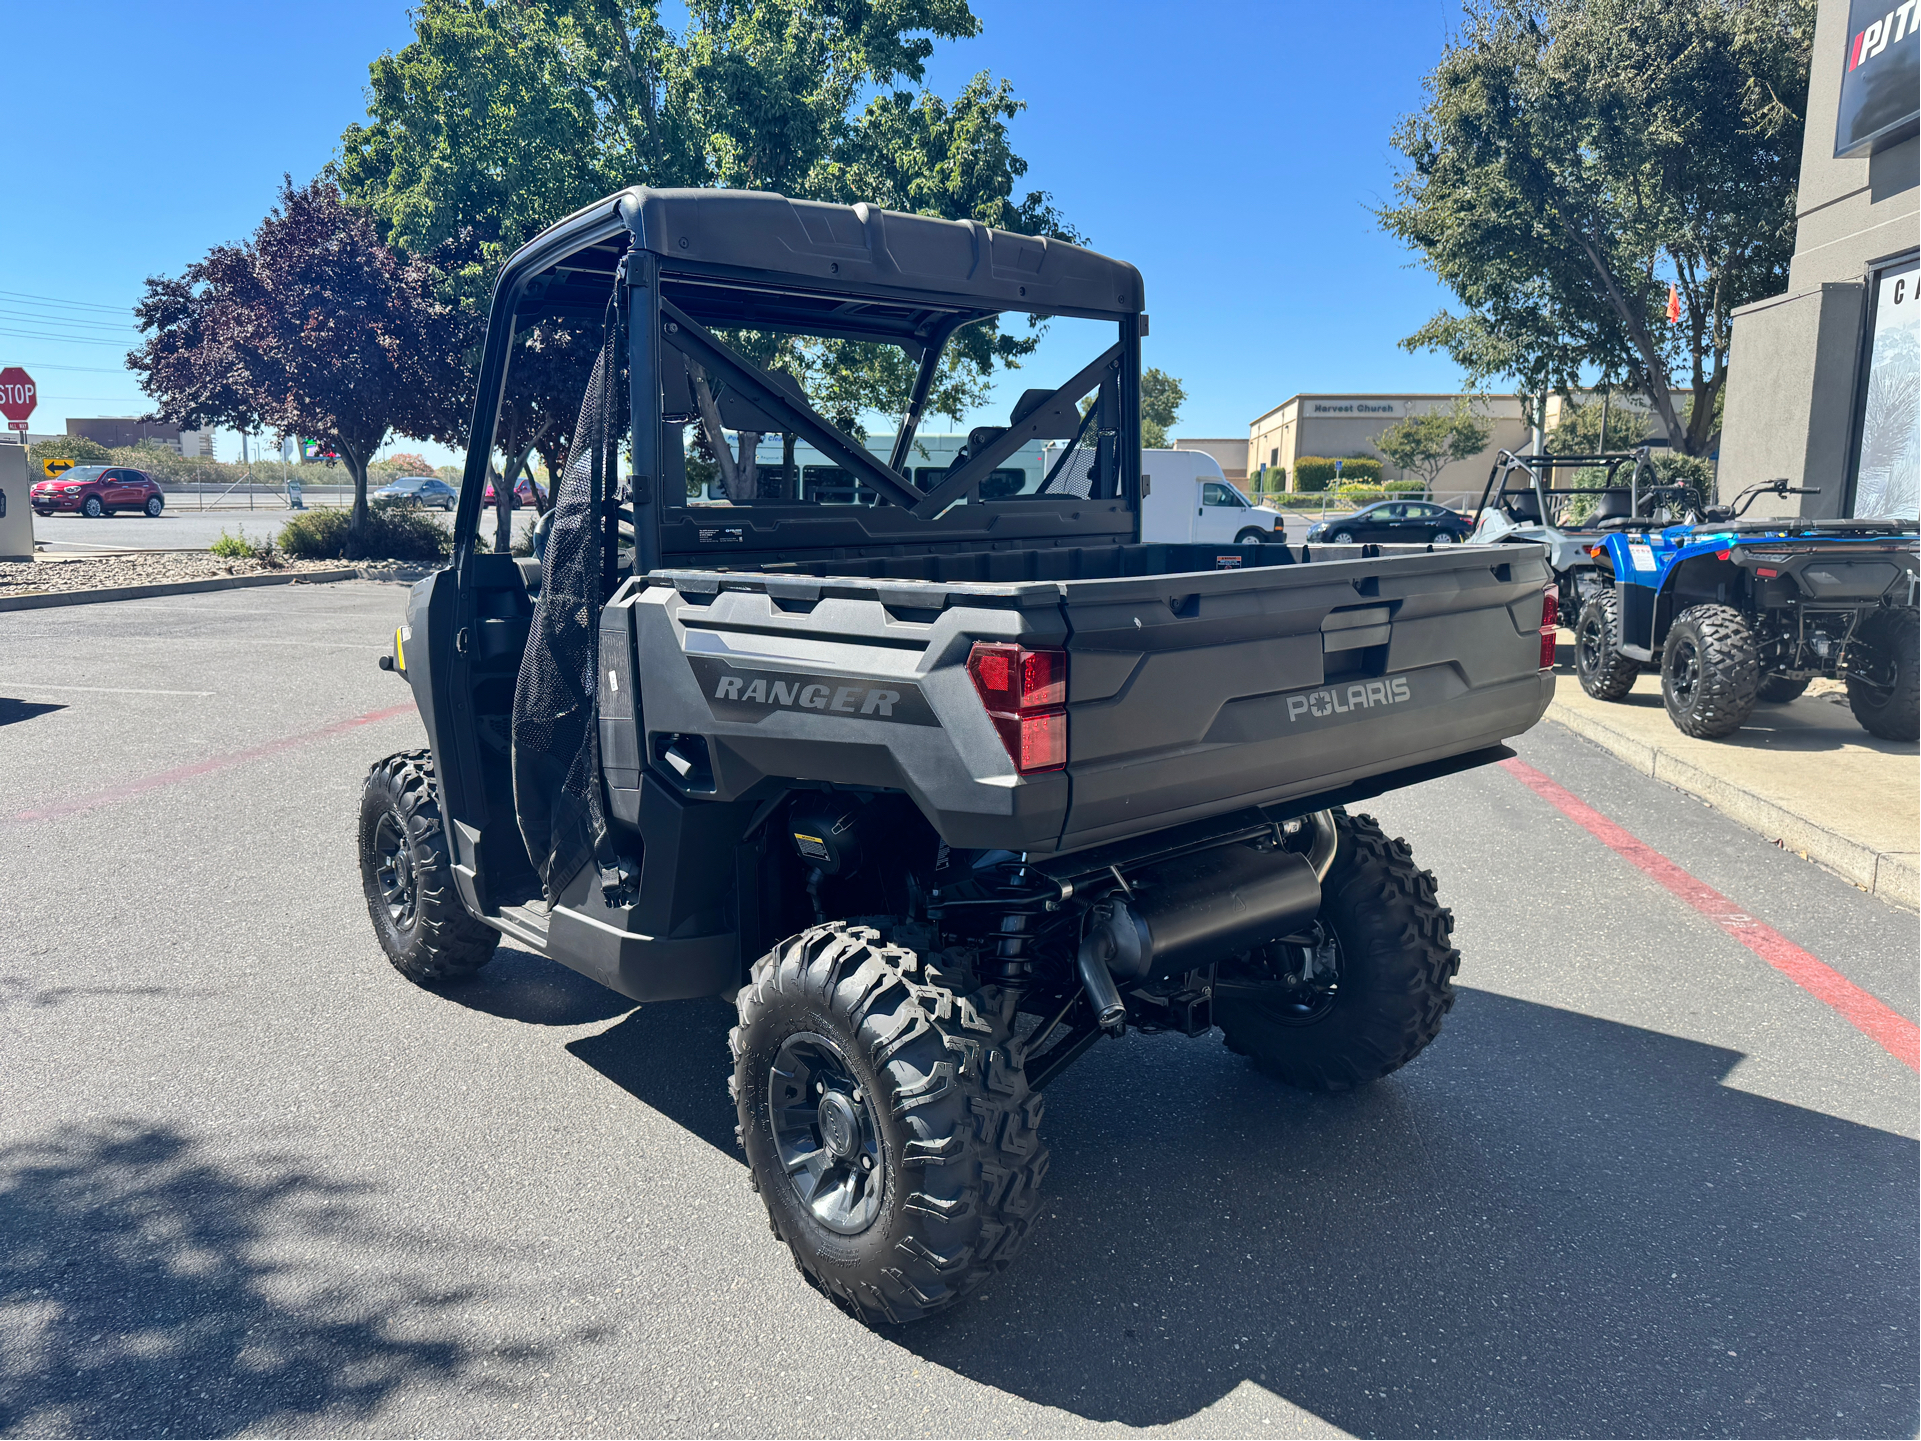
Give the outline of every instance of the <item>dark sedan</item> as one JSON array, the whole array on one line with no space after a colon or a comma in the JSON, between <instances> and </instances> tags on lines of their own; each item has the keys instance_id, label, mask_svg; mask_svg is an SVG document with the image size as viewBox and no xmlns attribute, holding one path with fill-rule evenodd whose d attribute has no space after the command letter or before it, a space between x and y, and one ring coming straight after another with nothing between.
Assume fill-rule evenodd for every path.
<instances>
[{"instance_id":1,"label":"dark sedan","mask_svg":"<svg viewBox=\"0 0 1921 1441\"><path fill-rule=\"evenodd\" d=\"M446 481L432 477L403 477L372 493L371 499L392 501L412 507L432 506L451 512L457 506L459 491Z\"/></svg>"},{"instance_id":2,"label":"dark sedan","mask_svg":"<svg viewBox=\"0 0 1921 1441\"><path fill-rule=\"evenodd\" d=\"M1345 543L1359 542L1432 543L1452 544L1464 541L1473 528L1465 518L1441 505L1419 500L1389 500L1371 505L1349 515L1329 517L1310 528L1305 537L1308 542Z\"/></svg>"}]
</instances>

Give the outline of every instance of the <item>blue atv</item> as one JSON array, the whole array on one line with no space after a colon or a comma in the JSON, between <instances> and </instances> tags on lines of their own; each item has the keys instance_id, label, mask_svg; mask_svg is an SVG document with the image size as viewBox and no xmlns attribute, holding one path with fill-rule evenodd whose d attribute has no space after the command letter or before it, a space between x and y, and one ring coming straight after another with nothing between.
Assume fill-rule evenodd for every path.
<instances>
[{"instance_id":1,"label":"blue atv","mask_svg":"<svg viewBox=\"0 0 1921 1441\"><path fill-rule=\"evenodd\" d=\"M1694 505L1697 520L1665 527L1630 516L1605 519L1591 551L1604 586L1584 604L1575 627L1576 668L1584 692L1600 700L1621 700L1644 670L1660 671L1664 706L1676 726L1687 735L1715 739L1739 730L1759 702L1790 702L1817 676L1845 680L1850 707L1864 729L1884 739L1914 741L1921 732L1921 693L1917 686L1917 522L1910 519L1741 519L1758 495L1818 494L1780 479L1749 488L1728 506Z\"/></svg>"}]
</instances>

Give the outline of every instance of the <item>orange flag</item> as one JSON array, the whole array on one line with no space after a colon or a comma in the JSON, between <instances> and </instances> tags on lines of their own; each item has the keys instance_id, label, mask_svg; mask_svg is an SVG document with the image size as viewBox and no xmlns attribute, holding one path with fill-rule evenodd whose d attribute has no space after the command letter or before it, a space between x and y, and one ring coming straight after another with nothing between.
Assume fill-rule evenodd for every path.
<instances>
[{"instance_id":1,"label":"orange flag","mask_svg":"<svg viewBox=\"0 0 1921 1441\"><path fill-rule=\"evenodd\" d=\"M1671 324L1678 323L1680 316L1680 308L1677 288L1671 281L1667 307L1667 319Z\"/></svg>"}]
</instances>

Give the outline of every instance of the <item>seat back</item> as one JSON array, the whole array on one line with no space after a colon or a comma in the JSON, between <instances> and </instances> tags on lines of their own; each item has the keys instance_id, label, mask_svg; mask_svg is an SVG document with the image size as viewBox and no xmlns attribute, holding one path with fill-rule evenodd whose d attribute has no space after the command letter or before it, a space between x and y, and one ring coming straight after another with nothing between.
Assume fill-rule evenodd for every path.
<instances>
[{"instance_id":1,"label":"seat back","mask_svg":"<svg viewBox=\"0 0 1921 1441\"><path fill-rule=\"evenodd\" d=\"M1507 491L1501 497L1502 507L1513 521L1523 523L1540 523L1542 519L1538 498L1532 489L1521 491Z\"/></svg>"},{"instance_id":2,"label":"seat back","mask_svg":"<svg viewBox=\"0 0 1921 1441\"><path fill-rule=\"evenodd\" d=\"M1617 486L1604 490L1591 517L1597 523L1610 519L1632 516L1632 497L1629 488Z\"/></svg>"}]
</instances>

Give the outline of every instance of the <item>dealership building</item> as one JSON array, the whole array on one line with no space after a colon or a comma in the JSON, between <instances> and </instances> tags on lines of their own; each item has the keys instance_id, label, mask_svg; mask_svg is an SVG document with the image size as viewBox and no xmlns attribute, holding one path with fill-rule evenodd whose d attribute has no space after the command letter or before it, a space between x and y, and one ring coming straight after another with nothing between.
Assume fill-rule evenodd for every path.
<instances>
[{"instance_id":1,"label":"dealership building","mask_svg":"<svg viewBox=\"0 0 1921 1441\"><path fill-rule=\"evenodd\" d=\"M1310 456L1333 458L1366 457L1381 460L1383 480L1408 478L1374 448L1374 441L1387 427L1410 416L1435 411L1447 412L1463 402L1492 429L1488 446L1479 456L1447 466L1436 483L1436 493L1480 491L1499 450L1523 451L1531 437L1522 403L1518 397L1462 394L1310 394L1293 396L1251 422L1247 444L1246 471L1251 487L1265 468L1270 478L1261 490L1292 489L1297 457ZM1275 483L1277 470L1288 478L1285 486Z\"/></svg>"},{"instance_id":2,"label":"dealership building","mask_svg":"<svg viewBox=\"0 0 1921 1441\"><path fill-rule=\"evenodd\" d=\"M1798 193L1796 243L1787 292L1734 311L1717 487L1725 499L1747 485L1783 476L1822 492L1775 502L1772 513L1916 516L1921 455L1921 305L1915 294L1921 247L1921 144L1921 5L1893 8L1883 0L1820 0Z\"/></svg>"}]
</instances>

